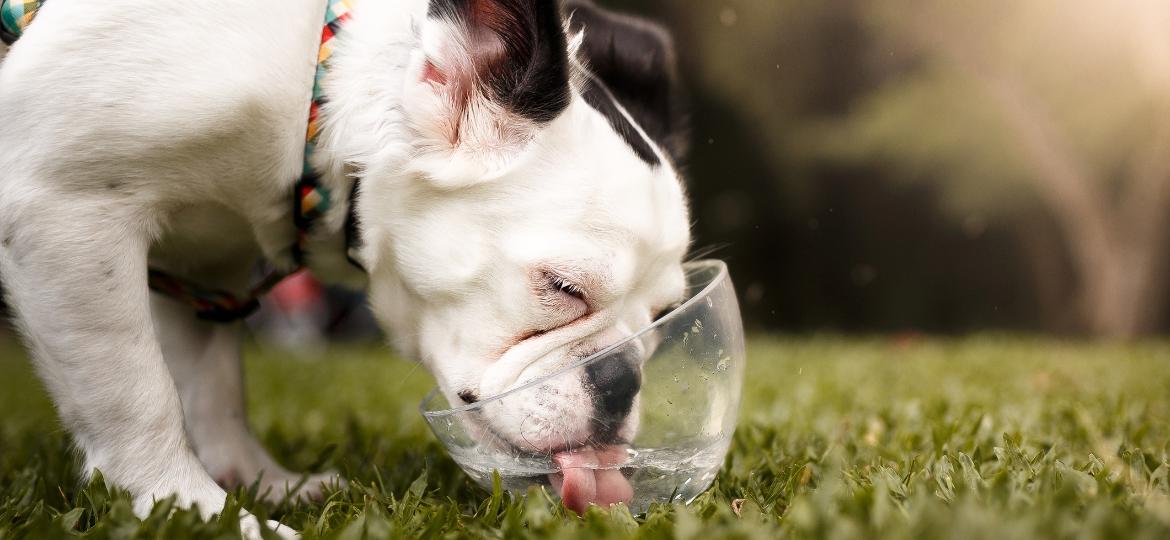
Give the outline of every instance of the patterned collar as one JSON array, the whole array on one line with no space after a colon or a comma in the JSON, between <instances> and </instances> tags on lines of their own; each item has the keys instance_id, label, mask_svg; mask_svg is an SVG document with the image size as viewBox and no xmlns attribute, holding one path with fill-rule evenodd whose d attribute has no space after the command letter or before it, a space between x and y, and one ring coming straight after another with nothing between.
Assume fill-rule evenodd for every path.
<instances>
[{"instance_id":1,"label":"patterned collar","mask_svg":"<svg viewBox=\"0 0 1170 540\"><path fill-rule=\"evenodd\" d=\"M40 6L45 0L0 0L0 40L9 45L13 44L31 22Z\"/></svg>"},{"instance_id":2,"label":"patterned collar","mask_svg":"<svg viewBox=\"0 0 1170 540\"><path fill-rule=\"evenodd\" d=\"M323 103L321 83L325 75L336 37L342 25L349 19L353 0L326 0L324 22L318 54L307 126L302 175L296 184L293 196L293 219L296 229L296 238L291 249L296 268L292 272L272 271L251 288L244 297L225 291L205 288L193 282L153 268L147 274L150 289L192 306L198 318L218 322L231 322L245 318L259 307L259 299L287 277L303 268L306 248L312 226L330 207L333 199L310 162L320 131L319 111ZM31 23L45 0L0 0L0 36L5 44L13 44ZM345 228L347 259L361 270L361 266L351 255L358 236L353 203L357 194L357 179L353 185Z\"/></svg>"},{"instance_id":3,"label":"patterned collar","mask_svg":"<svg viewBox=\"0 0 1170 540\"><path fill-rule=\"evenodd\" d=\"M352 0L328 0L326 8L313 86L306 133L302 175L296 186L294 196L294 223L297 229L297 238L293 248L293 257L298 266L303 266L306 246L313 223L327 212L333 201L330 193L320 182L320 177L310 161L320 133L320 110L324 102L321 85L327 71L327 64L333 53L334 42L342 26L350 17ZM346 224L346 252L350 262L361 268L349 253L355 240L354 235L356 221L352 196ZM355 179L352 195L356 195L357 183Z\"/></svg>"}]
</instances>

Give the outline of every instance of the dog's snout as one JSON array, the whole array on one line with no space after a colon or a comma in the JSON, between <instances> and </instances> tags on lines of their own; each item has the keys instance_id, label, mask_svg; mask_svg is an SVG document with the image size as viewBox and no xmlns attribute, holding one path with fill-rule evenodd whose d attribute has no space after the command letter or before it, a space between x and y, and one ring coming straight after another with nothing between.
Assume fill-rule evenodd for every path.
<instances>
[{"instance_id":1,"label":"dog's snout","mask_svg":"<svg viewBox=\"0 0 1170 540\"><path fill-rule=\"evenodd\" d=\"M641 387L641 378L637 360L629 355L619 355L598 361L586 368L586 378L594 397L596 428L599 433L611 432L617 429L621 422L630 412L634 399Z\"/></svg>"}]
</instances>

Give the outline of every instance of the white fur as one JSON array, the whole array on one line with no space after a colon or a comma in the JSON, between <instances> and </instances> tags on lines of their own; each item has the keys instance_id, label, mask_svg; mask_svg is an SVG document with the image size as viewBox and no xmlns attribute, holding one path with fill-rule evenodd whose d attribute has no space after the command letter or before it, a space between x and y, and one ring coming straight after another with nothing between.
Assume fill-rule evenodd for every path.
<instances>
[{"instance_id":1,"label":"white fur","mask_svg":"<svg viewBox=\"0 0 1170 540\"><path fill-rule=\"evenodd\" d=\"M209 513L221 510L225 495L215 478L234 475L246 483L263 471L274 488L293 477L265 453L241 422L238 327L201 324L170 299L150 299L145 282L148 263L211 286L243 292L253 261L262 256L285 266L293 239L289 196L298 173L323 3L319 0L274 0L156 3L139 0L52 0L0 65L0 273L39 371L86 461L132 494L142 514L154 499L172 495ZM648 322L652 311L676 301L684 286L680 262L689 242L688 217L681 186L669 164L654 169L639 160L599 114L575 95L567 111L545 126L518 120L481 94L457 104L449 87L424 79L425 63L453 70L460 60L460 30L447 22L426 20L426 0L364 0L343 33L327 78L323 132L315 162L338 201L314 233L309 265L320 278L367 285L374 311L401 350L426 364L452 402L463 389L486 397L556 369L573 357L608 344ZM347 195L355 173L362 178L358 208L366 279L346 267L341 247ZM485 419L507 436L537 405L530 403ZM549 289L550 272L585 287L587 303ZM563 419L548 441L587 430L587 416ZM590 406L578 382L564 388L567 408Z\"/></svg>"}]
</instances>

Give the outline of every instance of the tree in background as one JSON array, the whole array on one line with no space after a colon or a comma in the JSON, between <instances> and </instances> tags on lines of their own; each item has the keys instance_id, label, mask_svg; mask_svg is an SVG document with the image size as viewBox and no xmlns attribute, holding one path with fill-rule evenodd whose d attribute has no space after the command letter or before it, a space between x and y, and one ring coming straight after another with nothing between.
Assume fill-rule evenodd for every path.
<instances>
[{"instance_id":1,"label":"tree in background","mask_svg":"<svg viewBox=\"0 0 1170 540\"><path fill-rule=\"evenodd\" d=\"M876 91L864 98L849 119L825 131L827 146L834 155L892 162L906 177L939 181L946 188L948 205L961 216L976 213L991 219L1025 219L1041 205L1053 216L1077 276L1073 304L1084 330L1099 336L1131 337L1155 328L1165 295L1170 195L1170 3L1157 0L986 0L978 3L940 0L886 0L863 4L863 13L879 44L875 58L897 72Z\"/></svg>"}]
</instances>

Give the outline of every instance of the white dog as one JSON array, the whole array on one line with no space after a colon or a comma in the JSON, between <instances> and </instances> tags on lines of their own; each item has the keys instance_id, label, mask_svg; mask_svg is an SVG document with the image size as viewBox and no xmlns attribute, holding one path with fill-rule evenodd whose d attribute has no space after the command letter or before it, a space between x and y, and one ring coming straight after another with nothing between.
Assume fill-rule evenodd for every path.
<instances>
[{"instance_id":1,"label":"white dog","mask_svg":"<svg viewBox=\"0 0 1170 540\"><path fill-rule=\"evenodd\" d=\"M0 275L35 363L90 470L129 490L141 515L157 499L173 495L208 514L222 510L226 487L260 479L275 492L301 480L275 462L248 431L241 392L240 325L200 321L189 306L149 291L147 266L199 285L246 295L258 259L291 269L296 238L291 201L301 170L307 117L326 0L155 2L144 0L49 0L0 64ZM334 200L304 243L305 263L320 279L366 287L376 315L401 351L425 363L453 403L474 401L530 380L630 334L684 294L683 258L689 243L689 215L676 165L684 150L670 39L655 26L578 1L564 7L547 0L360 0L336 42L322 86L321 133L311 166ZM522 450L549 452L589 437L623 440L639 384L639 359L627 359L593 372L564 392L557 408L533 402L523 414L484 415L491 430ZM516 417L545 420L542 437L520 436ZM311 478L305 489L319 491L321 478Z\"/></svg>"}]
</instances>

